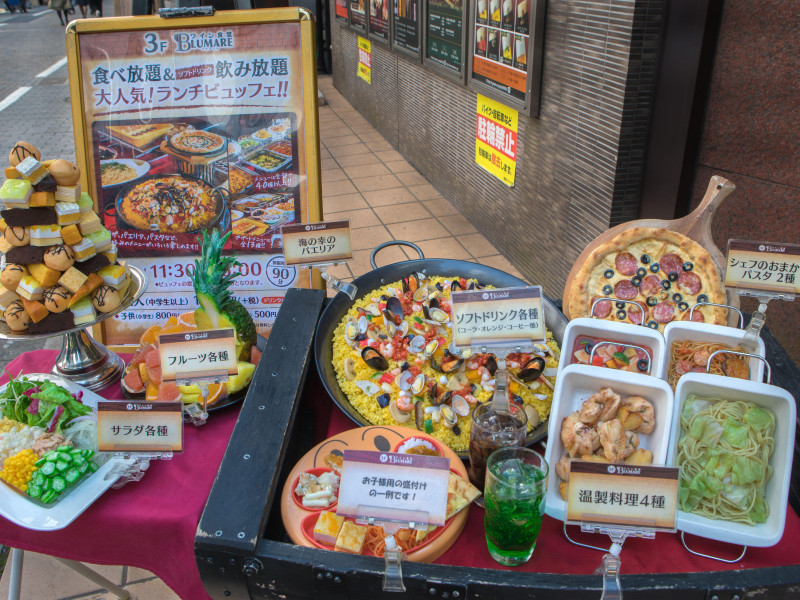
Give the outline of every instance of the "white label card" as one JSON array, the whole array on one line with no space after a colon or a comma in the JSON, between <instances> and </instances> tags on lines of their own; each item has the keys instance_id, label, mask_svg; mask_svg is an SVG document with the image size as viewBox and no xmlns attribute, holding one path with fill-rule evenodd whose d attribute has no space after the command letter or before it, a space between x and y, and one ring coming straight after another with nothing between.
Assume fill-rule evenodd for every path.
<instances>
[{"instance_id":1,"label":"white label card","mask_svg":"<svg viewBox=\"0 0 800 600\"><path fill-rule=\"evenodd\" d=\"M418 521L418 513L427 513L427 524L438 526L445 525L450 467L450 460L442 457L353 450L345 450L339 492L337 515L354 518L368 516L377 519L397 520L404 510L409 512L409 521ZM366 506L368 514L363 514Z\"/></svg>"},{"instance_id":2,"label":"white label card","mask_svg":"<svg viewBox=\"0 0 800 600\"><path fill-rule=\"evenodd\" d=\"M188 379L220 378L221 381L227 381L228 376L238 374L238 360L235 333L232 328L213 330L193 331L171 334L163 334L159 336L159 348L163 381L172 381Z\"/></svg>"},{"instance_id":3,"label":"white label card","mask_svg":"<svg viewBox=\"0 0 800 600\"><path fill-rule=\"evenodd\" d=\"M350 220L299 225L286 225L281 228L286 265L294 265L328 263L352 258L352 252Z\"/></svg>"},{"instance_id":4,"label":"white label card","mask_svg":"<svg viewBox=\"0 0 800 600\"><path fill-rule=\"evenodd\" d=\"M677 506L679 469L672 467L655 466L649 465L613 464L574 460L570 463L570 476L567 495L567 522L592 523L651 528L674 531Z\"/></svg>"},{"instance_id":5,"label":"white label card","mask_svg":"<svg viewBox=\"0 0 800 600\"><path fill-rule=\"evenodd\" d=\"M744 240L730 240L728 244L727 265L725 279L726 287L748 290L760 290L778 293L800 294L800 245Z\"/></svg>"},{"instance_id":6,"label":"white label card","mask_svg":"<svg viewBox=\"0 0 800 600\"><path fill-rule=\"evenodd\" d=\"M100 401L97 408L98 452L134 451L139 452L179 452L183 450L183 404L178 402Z\"/></svg>"},{"instance_id":7,"label":"white label card","mask_svg":"<svg viewBox=\"0 0 800 600\"><path fill-rule=\"evenodd\" d=\"M475 347L482 343L495 345L505 343L512 346L516 343L546 342L545 322L540 285L521 288L484 289L472 291L454 292L451 296L454 342L457 347Z\"/></svg>"}]
</instances>

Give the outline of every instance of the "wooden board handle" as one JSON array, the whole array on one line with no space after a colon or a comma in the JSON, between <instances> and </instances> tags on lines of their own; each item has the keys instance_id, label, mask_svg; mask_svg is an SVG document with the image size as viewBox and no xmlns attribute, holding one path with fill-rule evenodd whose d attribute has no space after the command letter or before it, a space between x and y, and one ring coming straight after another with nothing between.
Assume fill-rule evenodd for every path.
<instances>
[{"instance_id":1,"label":"wooden board handle","mask_svg":"<svg viewBox=\"0 0 800 600\"><path fill-rule=\"evenodd\" d=\"M735 184L720 176L715 175L711 178L705 194L697 208L688 215L676 221L672 228L695 240L700 241L707 247L709 243L714 244L711 232L711 221L716 210L721 204L736 188Z\"/></svg>"}]
</instances>

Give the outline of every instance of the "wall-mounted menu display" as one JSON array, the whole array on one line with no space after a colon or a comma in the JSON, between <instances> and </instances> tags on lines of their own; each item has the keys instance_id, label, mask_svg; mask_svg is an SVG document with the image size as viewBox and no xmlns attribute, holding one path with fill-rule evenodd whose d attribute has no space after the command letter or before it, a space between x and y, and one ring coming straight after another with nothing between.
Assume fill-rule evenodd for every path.
<instances>
[{"instance_id":1,"label":"wall-mounted menu display","mask_svg":"<svg viewBox=\"0 0 800 600\"><path fill-rule=\"evenodd\" d=\"M362 31L366 31L366 25L367 21L366 12L366 0L349 0L350 25L355 29Z\"/></svg>"},{"instance_id":2,"label":"wall-mounted menu display","mask_svg":"<svg viewBox=\"0 0 800 600\"><path fill-rule=\"evenodd\" d=\"M538 114L538 103L541 69L544 16L544 0L471 0L474 4L470 35L470 84L479 88L481 92L528 114Z\"/></svg>"},{"instance_id":3,"label":"wall-mounted menu display","mask_svg":"<svg viewBox=\"0 0 800 600\"><path fill-rule=\"evenodd\" d=\"M443 67L446 72L459 75L463 79L464 65L465 30L464 29L466 0L428 0L425 26L425 51L424 56L426 63Z\"/></svg>"},{"instance_id":4,"label":"wall-mounted menu display","mask_svg":"<svg viewBox=\"0 0 800 600\"><path fill-rule=\"evenodd\" d=\"M347 24L348 20L348 0L335 0L335 14L336 20L343 24Z\"/></svg>"},{"instance_id":5,"label":"wall-mounted menu display","mask_svg":"<svg viewBox=\"0 0 800 600\"><path fill-rule=\"evenodd\" d=\"M389 42L389 4L390 0L369 0L369 32L370 36L379 40Z\"/></svg>"},{"instance_id":6,"label":"wall-mounted menu display","mask_svg":"<svg viewBox=\"0 0 800 600\"><path fill-rule=\"evenodd\" d=\"M420 51L420 29L419 25L420 15L420 0L392 0L394 17L392 34L393 44L396 49L418 55Z\"/></svg>"}]
</instances>

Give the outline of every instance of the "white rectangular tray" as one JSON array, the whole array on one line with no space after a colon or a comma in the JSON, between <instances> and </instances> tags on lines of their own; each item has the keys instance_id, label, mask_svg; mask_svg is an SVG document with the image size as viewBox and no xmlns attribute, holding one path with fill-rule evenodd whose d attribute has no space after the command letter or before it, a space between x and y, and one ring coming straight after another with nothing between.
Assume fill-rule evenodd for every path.
<instances>
[{"instance_id":1,"label":"white rectangular tray","mask_svg":"<svg viewBox=\"0 0 800 600\"><path fill-rule=\"evenodd\" d=\"M59 500L49 505L44 505L32 500L5 482L0 481L0 515L18 525L29 529L43 531L57 530L66 527L80 515L116 481L120 473L136 461L132 458L124 458L115 455L105 462L97 471L81 481L77 486L70 490ZM50 374L27 374L28 379L41 381L48 380L61 386L73 393L83 391L82 402L95 409L98 401L103 400L99 395L58 376ZM6 389L6 383L0 390Z\"/></svg>"},{"instance_id":2,"label":"white rectangular tray","mask_svg":"<svg viewBox=\"0 0 800 600\"><path fill-rule=\"evenodd\" d=\"M770 463L773 468L773 474L766 484L765 497L769 507L769 513L766 523L754 525L712 519L679 510L677 514L677 528L685 532L728 543L759 547L773 546L780 541L784 530L789 490L796 422L796 405L793 397L783 388L756 382L703 373L688 373L679 380L675 396L675 410L670 438L669 457L670 464L675 464L679 439L681 434L680 415L686 398L692 394L705 397L717 397L729 400L752 402L773 412L776 418L775 447Z\"/></svg>"},{"instance_id":3,"label":"white rectangular tray","mask_svg":"<svg viewBox=\"0 0 800 600\"><path fill-rule=\"evenodd\" d=\"M667 323L664 333L666 353L662 378L667 380L672 342L676 341L711 342L725 344L733 347L741 345L746 331L740 329L719 325L685 321ZM765 366L763 360L749 359L751 381L759 382L763 381ZM761 357L765 357L765 347L762 339L758 338L755 354Z\"/></svg>"},{"instance_id":4,"label":"white rectangular tray","mask_svg":"<svg viewBox=\"0 0 800 600\"><path fill-rule=\"evenodd\" d=\"M578 318L570 321L565 329L563 341L561 345L561 358L559 364L559 374L567 366L571 364L573 347L576 340L581 334L619 343L626 343L649 347L653 354L650 375L661 378L665 378L666 360L666 349L664 337L660 332L640 325L613 322L590 318Z\"/></svg>"},{"instance_id":5,"label":"white rectangular tray","mask_svg":"<svg viewBox=\"0 0 800 600\"><path fill-rule=\"evenodd\" d=\"M656 422L654 431L649 434L639 434L641 448L649 449L653 454L653 465L666 465L669 437L673 415L674 396L666 381L646 375L587 365L568 365L557 378L548 429L548 440L545 457L549 467L548 483L545 513L562 521L566 514L566 502L562 499L558 489L559 479L554 466L566 452L560 436L562 420L575 410L579 410L584 401L604 387L610 387L623 397L639 395L650 401L654 406Z\"/></svg>"}]
</instances>

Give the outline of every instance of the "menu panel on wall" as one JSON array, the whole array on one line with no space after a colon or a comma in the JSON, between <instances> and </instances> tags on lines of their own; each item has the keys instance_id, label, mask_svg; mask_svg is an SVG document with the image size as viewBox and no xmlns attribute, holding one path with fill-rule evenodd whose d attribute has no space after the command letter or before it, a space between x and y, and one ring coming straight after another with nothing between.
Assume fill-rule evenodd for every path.
<instances>
[{"instance_id":1,"label":"menu panel on wall","mask_svg":"<svg viewBox=\"0 0 800 600\"><path fill-rule=\"evenodd\" d=\"M368 0L369 12L369 33L371 37L387 42L389 41L389 12L390 8L389 4L390 0Z\"/></svg>"},{"instance_id":2,"label":"menu panel on wall","mask_svg":"<svg viewBox=\"0 0 800 600\"><path fill-rule=\"evenodd\" d=\"M366 4L367 0L350 0L349 3L350 25L355 29L362 31L366 31L366 25L367 21L366 12Z\"/></svg>"},{"instance_id":3,"label":"menu panel on wall","mask_svg":"<svg viewBox=\"0 0 800 600\"><path fill-rule=\"evenodd\" d=\"M476 84L488 95L526 112L538 113L539 80L541 69L541 51L544 15L544 0L473 0L474 7L470 36L472 43L470 62L470 82ZM532 30L530 21L532 13L536 21L536 27Z\"/></svg>"},{"instance_id":4,"label":"menu panel on wall","mask_svg":"<svg viewBox=\"0 0 800 600\"><path fill-rule=\"evenodd\" d=\"M394 46L401 50L418 54L420 50L420 29L419 24L420 16L420 0L392 0L394 13L392 37Z\"/></svg>"},{"instance_id":5,"label":"menu panel on wall","mask_svg":"<svg viewBox=\"0 0 800 600\"><path fill-rule=\"evenodd\" d=\"M348 0L335 0L335 14L336 20L343 24L347 24L348 20Z\"/></svg>"},{"instance_id":6,"label":"menu panel on wall","mask_svg":"<svg viewBox=\"0 0 800 600\"><path fill-rule=\"evenodd\" d=\"M464 45L464 18L465 0L429 0L427 7L425 60L441 66L446 70L453 73L462 74L464 61L463 49Z\"/></svg>"},{"instance_id":7,"label":"menu panel on wall","mask_svg":"<svg viewBox=\"0 0 800 600\"><path fill-rule=\"evenodd\" d=\"M247 17L261 20L255 24L212 18L182 22L147 19L141 29L127 30L118 22L113 25L77 25L80 53L70 64L73 102L79 105L80 119L75 125L84 182L118 250L119 258L145 271L149 286L134 306L103 323L105 343L115 345L136 344L144 329L197 307L192 282L200 232L214 228L231 235L224 249L239 255L241 266L231 291L251 312L260 333L268 335L286 289L293 285L309 286L309 276L285 265L279 226L310 221L319 217L318 157L312 142L318 131L315 115L309 116L307 102L313 82L307 71L314 63L302 54L311 50L303 44L313 30L299 22L267 22L263 11L248 12Z\"/></svg>"}]
</instances>

